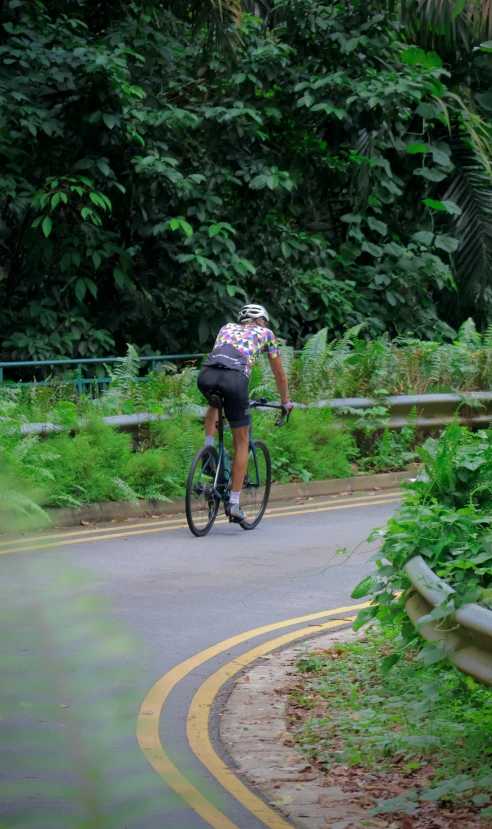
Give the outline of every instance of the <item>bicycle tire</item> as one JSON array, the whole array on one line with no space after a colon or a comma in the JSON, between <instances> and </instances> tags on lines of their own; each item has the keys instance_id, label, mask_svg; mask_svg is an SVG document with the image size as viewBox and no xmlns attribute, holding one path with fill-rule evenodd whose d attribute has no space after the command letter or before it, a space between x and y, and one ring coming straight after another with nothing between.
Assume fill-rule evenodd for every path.
<instances>
[{"instance_id":1,"label":"bicycle tire","mask_svg":"<svg viewBox=\"0 0 492 829\"><path fill-rule=\"evenodd\" d=\"M185 507L188 525L192 533L198 537L203 537L209 532L217 516L220 500L217 495L213 493L213 482L209 481L199 481L203 474L203 470L208 458L213 457L216 469L218 462L218 453L214 446L203 446L196 454L189 471L186 487ZM202 497L202 509L192 509L197 507L201 495ZM199 524L196 519L201 516L204 520L204 524ZM198 470L198 478L194 479Z\"/></svg>"},{"instance_id":2,"label":"bicycle tire","mask_svg":"<svg viewBox=\"0 0 492 829\"><path fill-rule=\"evenodd\" d=\"M239 525L245 530L251 530L257 527L263 516L268 504L271 486L271 462L269 450L264 442L260 440L253 440L258 461L260 476L264 477L264 481L258 481L251 444L248 456L248 468L241 493L241 507L248 518Z\"/></svg>"}]
</instances>

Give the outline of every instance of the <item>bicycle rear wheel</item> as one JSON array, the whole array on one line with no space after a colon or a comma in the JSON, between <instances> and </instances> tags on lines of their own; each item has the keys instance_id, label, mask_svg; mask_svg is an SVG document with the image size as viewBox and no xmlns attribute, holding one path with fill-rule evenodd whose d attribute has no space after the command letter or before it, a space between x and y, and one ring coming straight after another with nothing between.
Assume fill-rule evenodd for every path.
<instances>
[{"instance_id":1,"label":"bicycle rear wheel","mask_svg":"<svg viewBox=\"0 0 492 829\"><path fill-rule=\"evenodd\" d=\"M213 461L213 469L217 470L218 458L218 453L215 447L204 446L197 453L192 463L188 477L186 488L186 515L189 527L192 533L198 537L206 535L211 528L217 515L220 501L214 489L215 470L212 474L209 468L209 461Z\"/></svg>"},{"instance_id":2,"label":"bicycle rear wheel","mask_svg":"<svg viewBox=\"0 0 492 829\"><path fill-rule=\"evenodd\" d=\"M239 525L245 530L252 530L259 524L268 504L271 485L271 463L269 451L266 445L261 440L254 440L250 446L248 458L248 465L241 494L240 505L247 518Z\"/></svg>"}]
</instances>

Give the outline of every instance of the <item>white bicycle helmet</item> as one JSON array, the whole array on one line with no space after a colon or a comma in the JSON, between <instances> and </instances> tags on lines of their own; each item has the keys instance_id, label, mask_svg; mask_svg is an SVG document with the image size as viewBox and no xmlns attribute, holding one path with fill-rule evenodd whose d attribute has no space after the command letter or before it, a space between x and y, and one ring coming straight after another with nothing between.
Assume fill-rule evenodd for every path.
<instances>
[{"instance_id":1,"label":"white bicycle helmet","mask_svg":"<svg viewBox=\"0 0 492 829\"><path fill-rule=\"evenodd\" d=\"M238 315L238 323L252 322L263 318L268 324L269 320L269 315L263 306L255 304L246 304L240 311Z\"/></svg>"}]
</instances>

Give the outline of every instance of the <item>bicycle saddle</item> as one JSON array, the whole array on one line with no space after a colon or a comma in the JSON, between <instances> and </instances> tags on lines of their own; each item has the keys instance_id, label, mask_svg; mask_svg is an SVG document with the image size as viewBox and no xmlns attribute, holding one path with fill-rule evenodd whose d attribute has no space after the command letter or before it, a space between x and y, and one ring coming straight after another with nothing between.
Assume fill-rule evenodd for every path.
<instances>
[{"instance_id":1,"label":"bicycle saddle","mask_svg":"<svg viewBox=\"0 0 492 829\"><path fill-rule=\"evenodd\" d=\"M219 392L215 391L216 392L208 392L207 399L211 407L219 409L223 407L223 397Z\"/></svg>"}]
</instances>

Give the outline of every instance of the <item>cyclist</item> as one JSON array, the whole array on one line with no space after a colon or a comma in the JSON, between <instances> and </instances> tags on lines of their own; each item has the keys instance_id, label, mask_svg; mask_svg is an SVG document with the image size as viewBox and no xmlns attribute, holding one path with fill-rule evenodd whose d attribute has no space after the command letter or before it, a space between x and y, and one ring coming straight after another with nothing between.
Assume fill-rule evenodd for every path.
<instances>
[{"instance_id":1,"label":"cyclist","mask_svg":"<svg viewBox=\"0 0 492 829\"><path fill-rule=\"evenodd\" d=\"M283 408L289 413L293 405L289 399L287 377L283 367L276 338L268 327L269 315L263 306L249 303L240 310L237 323L229 323L222 327L217 336L213 350L206 359L197 381L198 388L206 396L212 392L218 392L224 398L224 410L232 431L234 447L234 458L232 468L232 484L227 514L234 520L240 522L246 518L239 504L240 492L243 485L248 463L250 415L248 387L251 369L259 354L265 351L268 355ZM207 445L214 446L218 410L209 406L205 420L206 436L205 441Z\"/></svg>"}]
</instances>

